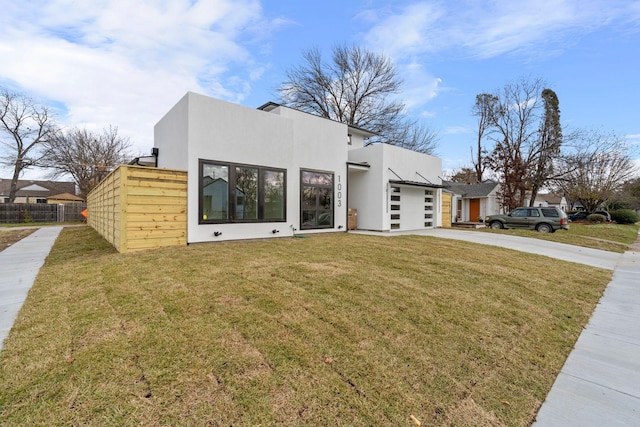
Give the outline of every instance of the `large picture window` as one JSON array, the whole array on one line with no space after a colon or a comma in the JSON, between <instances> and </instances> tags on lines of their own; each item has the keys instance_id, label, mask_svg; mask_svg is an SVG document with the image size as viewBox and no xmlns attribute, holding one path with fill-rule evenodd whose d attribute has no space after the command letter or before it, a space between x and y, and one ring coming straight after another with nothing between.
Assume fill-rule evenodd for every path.
<instances>
[{"instance_id":1,"label":"large picture window","mask_svg":"<svg viewBox=\"0 0 640 427\"><path fill-rule=\"evenodd\" d=\"M301 229L326 228L332 228L334 224L334 174L329 172L309 171L301 170Z\"/></svg>"},{"instance_id":2,"label":"large picture window","mask_svg":"<svg viewBox=\"0 0 640 427\"><path fill-rule=\"evenodd\" d=\"M200 160L200 186L199 223L257 222L286 221L286 170L260 166L236 164L204 160Z\"/></svg>"}]
</instances>

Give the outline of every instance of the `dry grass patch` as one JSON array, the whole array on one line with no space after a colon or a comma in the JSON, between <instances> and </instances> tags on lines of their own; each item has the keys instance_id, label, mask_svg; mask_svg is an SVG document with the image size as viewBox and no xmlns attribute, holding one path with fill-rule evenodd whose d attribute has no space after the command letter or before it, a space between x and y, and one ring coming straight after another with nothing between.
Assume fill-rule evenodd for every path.
<instances>
[{"instance_id":1,"label":"dry grass patch","mask_svg":"<svg viewBox=\"0 0 640 427\"><path fill-rule=\"evenodd\" d=\"M37 229L36 227L27 229L19 229L15 230L10 228L6 228L2 227L0 230L0 251L2 251L8 247L12 245L36 231Z\"/></svg>"},{"instance_id":2,"label":"dry grass patch","mask_svg":"<svg viewBox=\"0 0 640 427\"><path fill-rule=\"evenodd\" d=\"M388 238L346 234L318 235L309 238L206 244L119 255L89 228L64 229L35 284L0 357L0 416L7 425L412 425L411 415L426 425L529 425L611 276L611 272L497 248L431 237L403 236Z\"/></svg>"}]
</instances>

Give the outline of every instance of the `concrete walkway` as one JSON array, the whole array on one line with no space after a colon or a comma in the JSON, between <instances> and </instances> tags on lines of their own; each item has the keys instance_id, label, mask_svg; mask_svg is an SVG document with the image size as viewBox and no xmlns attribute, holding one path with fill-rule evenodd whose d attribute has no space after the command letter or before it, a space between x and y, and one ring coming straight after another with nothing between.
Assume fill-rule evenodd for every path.
<instances>
[{"instance_id":1,"label":"concrete walkway","mask_svg":"<svg viewBox=\"0 0 640 427\"><path fill-rule=\"evenodd\" d=\"M433 229L414 232L390 233L360 232L355 233L391 236L402 234L430 235L436 237L460 240L503 247L602 268L614 270L614 274L586 327L582 332L537 415L534 427L563 427L640 426L640 239L625 254L619 254L534 239L488 233L446 229Z\"/></svg>"},{"instance_id":2,"label":"concrete walkway","mask_svg":"<svg viewBox=\"0 0 640 427\"><path fill-rule=\"evenodd\" d=\"M537 415L536 427L559 426L640 426L640 250L635 249L625 253L618 262L612 279L586 327L580 336Z\"/></svg>"},{"instance_id":3,"label":"concrete walkway","mask_svg":"<svg viewBox=\"0 0 640 427\"><path fill-rule=\"evenodd\" d=\"M0 350L2 349L4 341L13 325L19 311L45 259L63 227L55 226L53 227L42 227L30 235L0 252Z\"/></svg>"}]
</instances>

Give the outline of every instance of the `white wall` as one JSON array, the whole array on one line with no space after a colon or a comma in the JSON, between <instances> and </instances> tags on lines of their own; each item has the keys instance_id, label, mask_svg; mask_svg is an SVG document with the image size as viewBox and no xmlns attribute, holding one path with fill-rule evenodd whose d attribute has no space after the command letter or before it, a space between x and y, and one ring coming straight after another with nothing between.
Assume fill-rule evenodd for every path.
<instances>
[{"instance_id":1,"label":"white wall","mask_svg":"<svg viewBox=\"0 0 640 427\"><path fill-rule=\"evenodd\" d=\"M346 190L341 193L342 198L338 200L338 180L346 181L347 139L347 126L342 124L286 108L280 107L268 112L234 104L189 92L155 127L156 146L159 150L159 167L188 170L188 243L266 237L281 237L293 235L292 228L300 229L300 168L331 172L335 173L334 229L306 230L303 233L346 230ZM286 222L214 224L199 224L199 159L246 164L286 169L287 173L286 186L287 191ZM276 235L271 230L279 230ZM214 232L222 232L218 237Z\"/></svg>"},{"instance_id":2,"label":"white wall","mask_svg":"<svg viewBox=\"0 0 640 427\"><path fill-rule=\"evenodd\" d=\"M362 148L353 149L348 152L349 161L356 163L368 163L371 167L366 171L353 171L349 173L349 201L349 208L358 209L357 224L358 229L381 231L386 231L390 230L387 199L388 195L388 182L384 173L382 157L382 144L378 144Z\"/></svg>"},{"instance_id":3,"label":"white wall","mask_svg":"<svg viewBox=\"0 0 640 427\"><path fill-rule=\"evenodd\" d=\"M349 176L349 207L358 209L358 229L385 231L391 230L389 203L389 180L396 180L413 181L426 184L425 178L432 184L441 185L442 166L441 159L386 144L377 144L349 151L349 161L356 163L366 162L371 166L367 172L351 172ZM403 186L401 200L401 229L405 230L412 229L424 228L424 187ZM433 222L434 226L441 226L442 222L441 211L441 189L434 189L434 215Z\"/></svg>"},{"instance_id":4,"label":"white wall","mask_svg":"<svg viewBox=\"0 0 640 427\"><path fill-rule=\"evenodd\" d=\"M188 93L154 126L154 147L158 148L159 152L158 159L158 167L163 168L169 168L186 171L188 168L188 152L187 137L189 100L193 93Z\"/></svg>"}]
</instances>

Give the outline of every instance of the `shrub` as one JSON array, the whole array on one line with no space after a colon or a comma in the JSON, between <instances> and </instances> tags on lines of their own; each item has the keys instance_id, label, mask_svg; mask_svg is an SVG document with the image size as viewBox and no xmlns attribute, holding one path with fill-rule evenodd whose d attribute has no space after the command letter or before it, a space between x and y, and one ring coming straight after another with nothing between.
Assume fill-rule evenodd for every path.
<instances>
[{"instance_id":1,"label":"shrub","mask_svg":"<svg viewBox=\"0 0 640 427\"><path fill-rule=\"evenodd\" d=\"M591 214L587 216L587 220L592 223L604 223L606 222L606 218L604 215L598 214Z\"/></svg>"},{"instance_id":2,"label":"shrub","mask_svg":"<svg viewBox=\"0 0 640 427\"><path fill-rule=\"evenodd\" d=\"M640 221L640 217L637 213L630 209L622 209L616 210L611 212L612 220L619 224L633 224Z\"/></svg>"}]
</instances>

